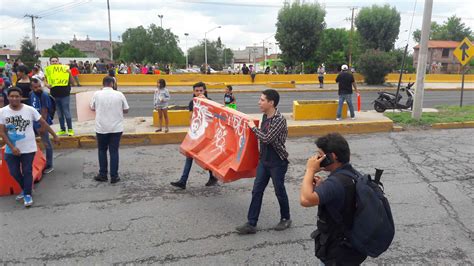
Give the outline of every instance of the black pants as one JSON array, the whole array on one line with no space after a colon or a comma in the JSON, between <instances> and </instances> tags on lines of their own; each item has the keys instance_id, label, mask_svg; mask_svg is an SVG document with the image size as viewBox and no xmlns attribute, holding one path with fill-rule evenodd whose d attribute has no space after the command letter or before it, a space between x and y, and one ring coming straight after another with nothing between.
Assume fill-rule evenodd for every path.
<instances>
[{"instance_id":1,"label":"black pants","mask_svg":"<svg viewBox=\"0 0 474 266\"><path fill-rule=\"evenodd\" d=\"M107 177L108 169L108 165L107 150L109 151L110 157L110 175L112 180L118 177L119 159L119 147L122 131L117 133L112 133L104 134L96 133L97 139L98 148L99 168L100 168L99 173L101 177Z\"/></svg>"},{"instance_id":2,"label":"black pants","mask_svg":"<svg viewBox=\"0 0 474 266\"><path fill-rule=\"evenodd\" d=\"M327 252L327 258L323 262L326 266L329 265L338 266L342 265L346 266L359 265L368 257L361 254L355 250L345 245L341 244L336 244L330 246Z\"/></svg>"}]
</instances>

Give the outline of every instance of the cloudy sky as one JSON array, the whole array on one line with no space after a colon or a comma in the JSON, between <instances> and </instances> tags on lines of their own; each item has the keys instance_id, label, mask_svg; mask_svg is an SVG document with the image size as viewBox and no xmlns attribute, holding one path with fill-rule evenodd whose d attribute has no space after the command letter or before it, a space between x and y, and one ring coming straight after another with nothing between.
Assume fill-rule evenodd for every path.
<instances>
[{"instance_id":1,"label":"cloudy sky","mask_svg":"<svg viewBox=\"0 0 474 266\"><path fill-rule=\"evenodd\" d=\"M208 34L208 39L216 39L219 35L225 45L233 49L243 49L246 45L262 44L263 40L268 38L267 42L274 43L275 24L278 12L284 1L280 0L176 0L172 1L162 0L110 0L112 28L112 38L118 41L120 35L128 28L143 25L147 26L152 23L161 24L157 14L163 15L163 27L171 29L180 39L180 45L184 51L186 44L184 33L189 33L187 44L189 48L204 38L204 33L217 26L223 26ZM36 35L40 41L53 40L70 41L75 34L78 39L85 39L87 35L92 39L108 40L107 0L0 0L0 45L4 44L18 46L20 40L25 36L31 36L31 19L23 17L26 13L41 16L36 21ZM408 34L415 6L415 12L412 31L421 27L424 0L409 0L387 1L382 0L338 1L317 1L326 7L325 20L328 28L350 28L350 7L363 7L375 4L389 4L396 7L402 18L400 33L396 46L403 47L409 38L411 48L415 44ZM432 20L440 23L455 14L461 17L468 26L474 29L474 0L435 0ZM275 50L274 45L268 45Z\"/></svg>"}]
</instances>

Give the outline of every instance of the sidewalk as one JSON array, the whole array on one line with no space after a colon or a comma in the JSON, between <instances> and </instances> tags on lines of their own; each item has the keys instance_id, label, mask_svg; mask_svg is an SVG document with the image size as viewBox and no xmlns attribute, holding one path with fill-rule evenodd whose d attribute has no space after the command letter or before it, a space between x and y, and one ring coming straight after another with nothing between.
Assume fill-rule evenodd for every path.
<instances>
[{"instance_id":1,"label":"sidewalk","mask_svg":"<svg viewBox=\"0 0 474 266\"><path fill-rule=\"evenodd\" d=\"M338 90L338 84L325 84L323 89L319 89L319 84L313 84L309 85L296 85L296 88L282 88L276 89L280 92L330 92ZM431 91L456 90L460 90L462 84L460 83L425 83L425 91ZM119 90L126 94L153 94L155 89L153 86L120 86L119 82ZM269 88L263 85L237 85L233 87L233 92L238 93L245 93L260 92ZM370 91L393 90L397 90L397 84L379 85L363 85L361 84L357 87L362 91ZM192 92L192 86L168 86L168 90L173 94L187 94ZM84 86L80 87L72 87L72 93L76 93L88 91L94 91L102 88L98 86ZM465 90L474 90L474 83L465 83ZM209 92L224 92L224 89L208 89Z\"/></svg>"}]
</instances>

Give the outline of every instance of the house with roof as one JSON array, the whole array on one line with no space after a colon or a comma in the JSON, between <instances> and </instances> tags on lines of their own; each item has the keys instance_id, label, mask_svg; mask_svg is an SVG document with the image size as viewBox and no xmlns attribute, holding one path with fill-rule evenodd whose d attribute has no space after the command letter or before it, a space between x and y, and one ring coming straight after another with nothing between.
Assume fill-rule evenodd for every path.
<instances>
[{"instance_id":1,"label":"house with roof","mask_svg":"<svg viewBox=\"0 0 474 266\"><path fill-rule=\"evenodd\" d=\"M455 74L460 73L461 69L461 65L453 53L456 48L460 43L456 41L434 40L430 40L428 43L428 54L426 67L427 73L434 74ZM416 69L418 62L419 48L419 44L414 47L413 61L413 65Z\"/></svg>"}]
</instances>

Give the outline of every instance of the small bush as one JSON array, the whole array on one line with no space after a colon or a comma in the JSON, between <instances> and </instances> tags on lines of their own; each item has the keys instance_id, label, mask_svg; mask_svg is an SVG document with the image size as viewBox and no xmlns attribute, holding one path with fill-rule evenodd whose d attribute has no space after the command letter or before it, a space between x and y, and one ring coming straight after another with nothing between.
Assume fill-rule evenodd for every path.
<instances>
[{"instance_id":1,"label":"small bush","mask_svg":"<svg viewBox=\"0 0 474 266\"><path fill-rule=\"evenodd\" d=\"M363 53L360 57L358 61L359 71L365 78L365 82L368 84L383 84L385 81L385 76L392 71L396 64L396 59L391 53L384 52L377 50L370 49Z\"/></svg>"}]
</instances>

